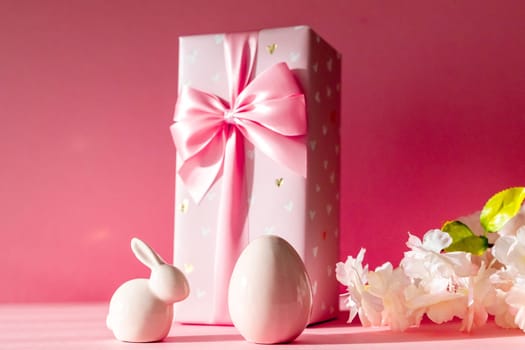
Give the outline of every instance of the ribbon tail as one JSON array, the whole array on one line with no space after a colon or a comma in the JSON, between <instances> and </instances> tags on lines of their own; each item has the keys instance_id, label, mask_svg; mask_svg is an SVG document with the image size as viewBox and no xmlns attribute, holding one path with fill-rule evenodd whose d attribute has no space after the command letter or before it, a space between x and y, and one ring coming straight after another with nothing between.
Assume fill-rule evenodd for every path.
<instances>
[{"instance_id":1,"label":"ribbon tail","mask_svg":"<svg viewBox=\"0 0 525 350\"><path fill-rule=\"evenodd\" d=\"M255 67L255 58L257 50L257 40L258 36L256 32L250 32L246 33L239 33L227 34L224 41L226 67L230 94L230 101L232 106L237 97L253 78Z\"/></svg>"},{"instance_id":2,"label":"ribbon tail","mask_svg":"<svg viewBox=\"0 0 525 350\"><path fill-rule=\"evenodd\" d=\"M235 127L230 128L231 135L227 139L225 151L221 193L219 204L214 267L214 298L212 314L214 324L231 323L228 308L228 293L229 283L235 264L243 249L248 244L247 223L248 206L244 170L245 163L244 150L244 140L241 134ZM223 318L227 315L227 319Z\"/></svg>"}]
</instances>

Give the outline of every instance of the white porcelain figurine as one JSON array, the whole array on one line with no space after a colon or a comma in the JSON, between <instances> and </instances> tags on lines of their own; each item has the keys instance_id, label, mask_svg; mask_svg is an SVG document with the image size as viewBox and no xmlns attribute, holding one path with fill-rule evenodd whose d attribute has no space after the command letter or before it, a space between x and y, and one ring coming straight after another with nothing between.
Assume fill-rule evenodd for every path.
<instances>
[{"instance_id":1,"label":"white porcelain figurine","mask_svg":"<svg viewBox=\"0 0 525 350\"><path fill-rule=\"evenodd\" d=\"M253 240L244 250L237 261L230 280L228 297L230 314L233 324L245 339L250 342L265 344L270 344L291 342L302 333L309 322L313 296L310 281L304 264L295 250L287 241L280 237L272 235L264 235Z\"/></svg>"},{"instance_id":2,"label":"white porcelain figurine","mask_svg":"<svg viewBox=\"0 0 525 350\"><path fill-rule=\"evenodd\" d=\"M150 279L140 278L127 281L116 290L111 299L106 323L108 328L113 331L115 337L119 340L129 342L151 342L163 340L168 334L172 324L173 316L173 304L186 298L189 293L189 286L186 278L180 270L173 266L168 264L153 250L146 243L134 237L131 241L131 248L138 260L151 269Z\"/></svg>"}]
</instances>

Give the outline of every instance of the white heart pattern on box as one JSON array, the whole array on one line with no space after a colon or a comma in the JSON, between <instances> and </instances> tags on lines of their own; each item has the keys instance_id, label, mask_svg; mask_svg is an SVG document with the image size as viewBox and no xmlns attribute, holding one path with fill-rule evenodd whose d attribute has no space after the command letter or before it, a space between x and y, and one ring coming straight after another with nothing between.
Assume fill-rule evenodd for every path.
<instances>
[{"instance_id":1,"label":"white heart pattern on box","mask_svg":"<svg viewBox=\"0 0 525 350\"><path fill-rule=\"evenodd\" d=\"M286 204L285 204L284 208L289 212L291 212L293 209L293 202L291 200Z\"/></svg>"},{"instance_id":2,"label":"white heart pattern on box","mask_svg":"<svg viewBox=\"0 0 525 350\"><path fill-rule=\"evenodd\" d=\"M331 57L326 63L327 69L330 73L332 71L333 61Z\"/></svg>"},{"instance_id":3,"label":"white heart pattern on box","mask_svg":"<svg viewBox=\"0 0 525 350\"><path fill-rule=\"evenodd\" d=\"M203 298L206 294L206 291L202 290L203 289L198 288L196 292L196 295L198 299L199 299Z\"/></svg>"},{"instance_id":4,"label":"white heart pattern on box","mask_svg":"<svg viewBox=\"0 0 525 350\"><path fill-rule=\"evenodd\" d=\"M212 81L214 82L218 82L220 78L220 76L221 74L217 72L217 73L214 74L211 78Z\"/></svg>"},{"instance_id":5,"label":"white heart pattern on box","mask_svg":"<svg viewBox=\"0 0 525 350\"><path fill-rule=\"evenodd\" d=\"M309 212L310 220L313 221L316 215L316 211L314 210L310 210Z\"/></svg>"},{"instance_id":6,"label":"white heart pattern on box","mask_svg":"<svg viewBox=\"0 0 525 350\"><path fill-rule=\"evenodd\" d=\"M207 227L202 227L201 230L201 234L203 237L207 237L210 234L211 230Z\"/></svg>"},{"instance_id":7,"label":"white heart pattern on box","mask_svg":"<svg viewBox=\"0 0 525 350\"><path fill-rule=\"evenodd\" d=\"M195 50L192 51L186 55L187 60L192 64L195 63L197 56L198 52Z\"/></svg>"},{"instance_id":8,"label":"white heart pattern on box","mask_svg":"<svg viewBox=\"0 0 525 350\"><path fill-rule=\"evenodd\" d=\"M317 247L316 245L314 248L313 246L312 252L314 257L317 257L319 249L318 245Z\"/></svg>"},{"instance_id":9,"label":"white heart pattern on box","mask_svg":"<svg viewBox=\"0 0 525 350\"><path fill-rule=\"evenodd\" d=\"M295 62L299 60L300 56L300 53L298 52L291 52L290 55L290 60L291 62Z\"/></svg>"},{"instance_id":10,"label":"white heart pattern on box","mask_svg":"<svg viewBox=\"0 0 525 350\"><path fill-rule=\"evenodd\" d=\"M218 45L222 43L224 38L224 35L222 34L218 34L214 36L215 43Z\"/></svg>"},{"instance_id":11,"label":"white heart pattern on box","mask_svg":"<svg viewBox=\"0 0 525 350\"><path fill-rule=\"evenodd\" d=\"M266 227L265 227L263 231L264 231L264 234L274 234L275 232L276 231L274 226L268 226Z\"/></svg>"},{"instance_id":12,"label":"white heart pattern on box","mask_svg":"<svg viewBox=\"0 0 525 350\"><path fill-rule=\"evenodd\" d=\"M216 196L216 192L214 191L210 191L206 196L206 197L209 201L213 201L214 200Z\"/></svg>"}]
</instances>

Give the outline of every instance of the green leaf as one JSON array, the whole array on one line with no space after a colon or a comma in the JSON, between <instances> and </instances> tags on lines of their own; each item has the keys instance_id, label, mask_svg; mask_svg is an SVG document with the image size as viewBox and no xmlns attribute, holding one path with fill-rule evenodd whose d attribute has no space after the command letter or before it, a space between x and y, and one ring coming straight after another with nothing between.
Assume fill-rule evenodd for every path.
<instances>
[{"instance_id":1,"label":"green leaf","mask_svg":"<svg viewBox=\"0 0 525 350\"><path fill-rule=\"evenodd\" d=\"M444 250L447 252L462 251L471 253L477 255L481 255L489 246L487 237L483 236L477 236L472 232L468 226L459 221L446 221L441 230L448 233L452 239L452 243Z\"/></svg>"},{"instance_id":2,"label":"green leaf","mask_svg":"<svg viewBox=\"0 0 525 350\"><path fill-rule=\"evenodd\" d=\"M488 200L483 209L480 216L480 223L487 232L497 232L513 217L517 214L520 209L521 205L525 198L525 187L513 187L497 193Z\"/></svg>"}]
</instances>

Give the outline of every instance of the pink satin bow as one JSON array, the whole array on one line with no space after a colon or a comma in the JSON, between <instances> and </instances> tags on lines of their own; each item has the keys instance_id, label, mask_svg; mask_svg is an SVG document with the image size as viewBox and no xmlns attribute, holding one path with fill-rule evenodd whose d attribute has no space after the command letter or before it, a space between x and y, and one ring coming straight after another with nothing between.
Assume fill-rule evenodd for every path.
<instances>
[{"instance_id":1,"label":"pink satin bow","mask_svg":"<svg viewBox=\"0 0 525 350\"><path fill-rule=\"evenodd\" d=\"M304 96L294 76L285 63L278 63L253 78L257 45L257 33L227 34L224 40L225 55L230 96L228 101L214 95L186 86L181 89L176 106L174 122L170 128L181 161L177 171L195 201L199 203L217 180L222 177L222 189L220 199L216 237L214 318L212 322L226 322L224 315L228 315L227 308L227 289L233 266L249 238L245 235L247 207L246 189L244 175L244 144L246 140L259 150L278 163L301 175L306 177L306 153L305 138L307 127Z\"/></svg>"}]
</instances>

